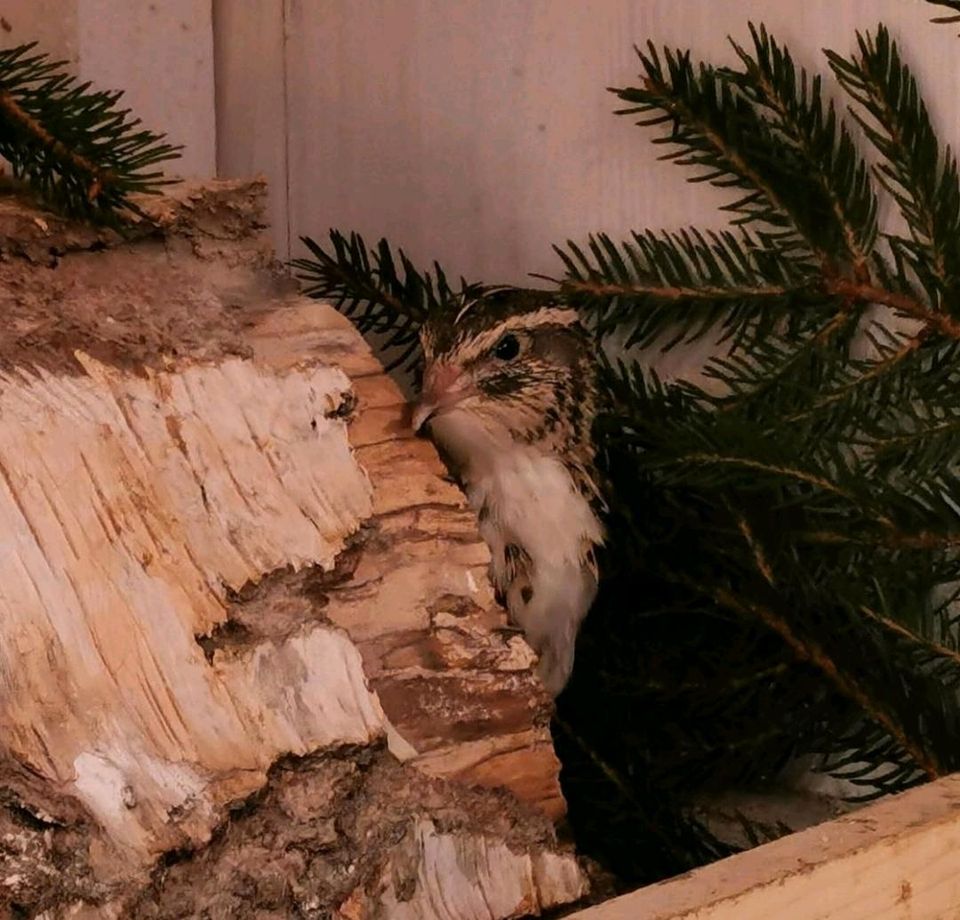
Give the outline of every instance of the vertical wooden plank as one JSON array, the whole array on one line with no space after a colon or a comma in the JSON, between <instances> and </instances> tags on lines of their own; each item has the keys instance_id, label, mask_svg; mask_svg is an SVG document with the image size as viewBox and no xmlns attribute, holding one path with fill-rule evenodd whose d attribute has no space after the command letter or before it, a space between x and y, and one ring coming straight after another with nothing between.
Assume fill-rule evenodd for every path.
<instances>
[{"instance_id":1,"label":"vertical wooden plank","mask_svg":"<svg viewBox=\"0 0 960 920\"><path fill-rule=\"evenodd\" d=\"M77 0L79 75L105 89L124 89L125 100L147 127L167 133L171 141L186 145L181 160L170 168L186 176L212 176L215 169L215 142L212 13L210 0L169 0L131 3L127 0Z\"/></svg>"},{"instance_id":2,"label":"vertical wooden plank","mask_svg":"<svg viewBox=\"0 0 960 920\"><path fill-rule=\"evenodd\" d=\"M591 4L504 0L464 0L455 4L424 0L369 0L363 4L296 0L291 5L289 76L291 125L290 182L299 192L291 204L291 235L322 233L329 225L353 227L373 237L384 234L401 243L417 258L440 257L454 270L501 280L522 280L526 271L540 268L547 241L563 236L572 213L580 224L598 225L607 174L597 169L597 150L620 147L604 89L631 54L629 42L616 37L632 32L633 4ZM577 66L592 45L588 66Z\"/></svg>"},{"instance_id":3,"label":"vertical wooden plank","mask_svg":"<svg viewBox=\"0 0 960 920\"><path fill-rule=\"evenodd\" d=\"M289 228L287 214L287 130L284 0L259 0L255 3L240 3L235 0L213 0L216 77L217 171L221 177L241 177L262 173L268 180L268 216L273 242L279 256L285 259L289 254ZM309 142L310 132L301 130L296 135L303 142Z\"/></svg>"}]
</instances>

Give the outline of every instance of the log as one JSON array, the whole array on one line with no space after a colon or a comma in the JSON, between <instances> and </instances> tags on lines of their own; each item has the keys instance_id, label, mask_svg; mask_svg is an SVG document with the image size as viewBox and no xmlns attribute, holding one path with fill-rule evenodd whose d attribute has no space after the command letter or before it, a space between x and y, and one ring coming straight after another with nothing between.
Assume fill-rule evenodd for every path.
<instances>
[{"instance_id":1,"label":"log","mask_svg":"<svg viewBox=\"0 0 960 920\"><path fill-rule=\"evenodd\" d=\"M13 196L0 200L0 268L5 325L0 338L0 902L11 916L88 917L521 917L579 900L588 886L572 851L558 843L553 825L564 809L549 731L550 703L534 676L532 651L507 626L486 578L487 553L462 495L447 478L433 448L408 430L403 397L350 324L329 306L305 300L275 263L262 235L262 181L187 186L147 205L148 214L130 237L61 220Z\"/></svg>"}]
</instances>

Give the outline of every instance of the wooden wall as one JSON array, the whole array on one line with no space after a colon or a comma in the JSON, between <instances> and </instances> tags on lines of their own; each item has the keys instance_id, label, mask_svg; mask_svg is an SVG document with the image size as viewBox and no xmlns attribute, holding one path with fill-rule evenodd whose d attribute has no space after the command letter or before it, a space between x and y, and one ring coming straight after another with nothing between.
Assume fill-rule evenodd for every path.
<instances>
[{"instance_id":1,"label":"wooden wall","mask_svg":"<svg viewBox=\"0 0 960 920\"><path fill-rule=\"evenodd\" d=\"M440 259L451 272L491 281L522 282L529 271L550 273L558 268L549 244L601 228L617 235L637 227L722 224L716 190L685 184L683 171L656 161L649 132L611 114L616 102L604 87L631 83L639 70L631 46L647 39L687 48L714 61L734 61L726 36L747 40L747 20L763 21L810 66L825 69L821 48L851 49L856 28L871 28L882 19L902 38L942 131L955 145L960 142L959 29L928 22L938 9L920 0L480 0L11 0L1 10L0 47L36 38L44 49L69 59L80 75L104 87L124 87L130 104L145 122L187 146L179 168L186 175L240 176L262 171L271 183L270 220L280 256L300 253L299 234L323 235L330 226L358 229L372 238L387 234L419 260Z\"/></svg>"},{"instance_id":2,"label":"wooden wall","mask_svg":"<svg viewBox=\"0 0 960 920\"><path fill-rule=\"evenodd\" d=\"M647 131L611 114L615 101L605 86L630 84L638 70L631 45L647 40L689 48L714 61L734 61L725 36L747 40L747 20L764 21L806 64L825 70L821 48L851 49L856 28L872 28L882 19L900 36L928 94L937 122L954 143L960 140L960 107L957 28L928 23L936 8L917 0L589 0L215 0L219 169L226 175L263 169L274 185L276 238L282 250L300 234L323 235L329 226L358 229L371 237L386 235L419 259L439 258L451 272L492 281L522 281L527 272L557 270L549 244L602 228L618 235L636 227L723 223L715 207L724 197L710 188L684 184L682 170L657 161Z\"/></svg>"}]
</instances>

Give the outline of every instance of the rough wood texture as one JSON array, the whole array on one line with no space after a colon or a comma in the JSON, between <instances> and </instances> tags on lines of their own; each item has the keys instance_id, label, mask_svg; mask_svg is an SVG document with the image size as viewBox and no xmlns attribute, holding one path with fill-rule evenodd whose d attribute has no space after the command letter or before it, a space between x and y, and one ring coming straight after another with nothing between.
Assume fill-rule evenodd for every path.
<instances>
[{"instance_id":1,"label":"rough wood texture","mask_svg":"<svg viewBox=\"0 0 960 920\"><path fill-rule=\"evenodd\" d=\"M570 915L570 920L768 920L772 918L808 918L812 920L938 920L960 916L960 775L954 775L850 814L721 861L679 877Z\"/></svg>"},{"instance_id":2,"label":"rough wood texture","mask_svg":"<svg viewBox=\"0 0 960 920\"><path fill-rule=\"evenodd\" d=\"M489 785L504 785L554 818L561 817L564 807L557 780L558 765L546 727L548 707L540 692L531 685L532 654L520 635L506 631L503 611L495 604L487 575L488 551L477 535L475 518L458 489L445 479L433 447L410 433L403 397L367 350L349 357L336 351L338 341L356 341L352 327L338 314L319 304L301 303L283 311L270 313L249 338L260 360L290 364L293 355L317 354L333 347L329 358L350 375L358 404L348 437L354 454L374 482L390 482L389 488L375 489L367 525L375 533L352 558L350 576L329 593L326 617L349 632L363 654L367 673L392 724L417 753L416 760L428 773Z\"/></svg>"},{"instance_id":3,"label":"rough wood texture","mask_svg":"<svg viewBox=\"0 0 960 920\"><path fill-rule=\"evenodd\" d=\"M328 307L300 300L274 268L257 234L259 184L223 183L153 203L154 220L136 244L39 214L13 198L0 202L0 301L8 324L0 336L0 827L0 905L43 916L260 917L515 917L581 898L586 886L572 854L558 849L550 822L563 808L548 727L549 704L532 673L533 656L494 603L473 518L427 443L411 438L401 396L350 325Z\"/></svg>"}]
</instances>

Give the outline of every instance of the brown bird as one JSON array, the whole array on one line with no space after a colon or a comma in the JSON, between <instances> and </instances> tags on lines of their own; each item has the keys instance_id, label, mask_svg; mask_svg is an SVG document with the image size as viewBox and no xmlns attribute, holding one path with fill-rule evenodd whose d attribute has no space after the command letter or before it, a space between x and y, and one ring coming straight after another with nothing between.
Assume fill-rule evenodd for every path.
<instances>
[{"instance_id":1,"label":"brown bird","mask_svg":"<svg viewBox=\"0 0 960 920\"><path fill-rule=\"evenodd\" d=\"M429 318L420 332L425 361L422 394L413 411L413 429L428 431L478 515L480 532L491 550L491 579L514 624L522 628L529 644L538 654L540 679L551 694L559 694L571 674L577 630L597 594L596 547L603 542L602 501L597 480L591 431L598 405L596 362L590 340L573 309L537 292L496 289L462 301L457 312Z\"/></svg>"}]
</instances>

